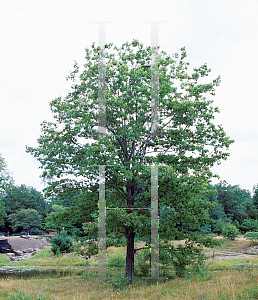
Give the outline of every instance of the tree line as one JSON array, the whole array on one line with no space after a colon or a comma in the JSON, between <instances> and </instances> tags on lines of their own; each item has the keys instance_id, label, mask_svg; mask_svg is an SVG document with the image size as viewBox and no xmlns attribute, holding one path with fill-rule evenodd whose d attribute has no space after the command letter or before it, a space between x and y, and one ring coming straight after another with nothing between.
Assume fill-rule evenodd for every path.
<instances>
[{"instance_id":1,"label":"tree line","mask_svg":"<svg viewBox=\"0 0 258 300\"><path fill-rule=\"evenodd\" d=\"M83 236L85 233L89 233L94 228L88 228L88 224L95 220L95 233L97 233L97 210L92 209L85 200L87 197L87 191L78 191L71 196L71 194L60 196L47 201L41 192L32 187L28 187L23 184L20 186L15 186L12 178L6 167L4 159L0 156L0 177L1 187L0 210L0 231L19 232L23 230L44 229L51 231L60 231L63 227L71 235ZM206 200L211 203L213 207L207 209L208 217L205 224L198 223L195 230L201 233L206 234L212 233L221 234L223 226L228 222L233 224L240 232L244 233L248 231L258 231L258 184L253 186L253 196L249 190L243 189L238 185L232 185L223 180L216 184L210 184L205 188L208 192ZM172 208L165 205L160 209L160 218L171 218L174 213ZM179 233L190 229L178 222L175 226L175 239ZM118 240L122 236L117 236ZM170 230L170 238L172 234Z\"/></svg>"}]
</instances>

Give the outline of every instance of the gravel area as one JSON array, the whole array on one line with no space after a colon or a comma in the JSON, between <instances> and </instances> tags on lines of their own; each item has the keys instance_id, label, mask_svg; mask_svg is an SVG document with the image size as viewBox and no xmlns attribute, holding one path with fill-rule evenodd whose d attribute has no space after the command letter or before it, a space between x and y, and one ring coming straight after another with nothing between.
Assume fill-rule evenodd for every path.
<instances>
[{"instance_id":1,"label":"gravel area","mask_svg":"<svg viewBox=\"0 0 258 300\"><path fill-rule=\"evenodd\" d=\"M15 251L19 250L20 251L27 250L25 249L32 248L32 249L39 248L43 248L51 246L52 245L47 242L46 242L45 238L41 239L38 239L34 237L32 238L11 237L10 237L0 237L1 241L3 239L7 239L9 244L10 244Z\"/></svg>"}]
</instances>

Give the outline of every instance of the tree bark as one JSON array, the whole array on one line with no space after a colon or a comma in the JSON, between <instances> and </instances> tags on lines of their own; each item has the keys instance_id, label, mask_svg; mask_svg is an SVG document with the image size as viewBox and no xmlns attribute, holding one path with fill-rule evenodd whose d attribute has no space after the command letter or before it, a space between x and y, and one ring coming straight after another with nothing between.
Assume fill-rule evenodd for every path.
<instances>
[{"instance_id":1,"label":"tree bark","mask_svg":"<svg viewBox=\"0 0 258 300\"><path fill-rule=\"evenodd\" d=\"M129 281L129 284L132 284L134 279L134 237L135 235L132 227L126 226L125 228L125 232L127 241L127 245L126 264L126 274L125 274ZM126 185L127 195L127 207L130 208L134 203L134 197L133 197L135 190L135 183L134 179L128 181Z\"/></svg>"},{"instance_id":2,"label":"tree bark","mask_svg":"<svg viewBox=\"0 0 258 300\"><path fill-rule=\"evenodd\" d=\"M132 230L132 228L127 227L125 228L127 240L127 246L126 265L126 276L128 279L130 284L132 284L134 279L134 233Z\"/></svg>"}]
</instances>

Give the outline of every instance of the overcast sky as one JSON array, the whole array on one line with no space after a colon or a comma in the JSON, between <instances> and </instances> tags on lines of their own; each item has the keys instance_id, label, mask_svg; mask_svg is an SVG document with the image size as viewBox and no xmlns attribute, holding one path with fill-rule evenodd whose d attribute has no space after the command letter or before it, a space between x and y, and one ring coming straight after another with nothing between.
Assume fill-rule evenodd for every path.
<instances>
[{"instance_id":1,"label":"overcast sky","mask_svg":"<svg viewBox=\"0 0 258 300\"><path fill-rule=\"evenodd\" d=\"M215 124L222 124L226 132L235 142L230 148L230 158L212 170L233 186L238 184L243 188L252 190L253 185L258 183L258 129L257 122L258 106L257 95L258 77L257 73L258 65L257 55L258 51L258 1L238 0L171 0L147 1L121 0L114 1L78 0L44 0L16 1L0 0L0 153L5 159L17 185L24 184L42 190L44 186L39 177L41 173L37 160L25 151L25 145L36 146L36 141L40 134L40 123L44 120L52 120L48 102L61 95L65 96L70 88L70 83L66 81L66 77L73 68L74 59L82 66L84 62L85 48L91 46L92 42L98 42L98 25L93 21L112 21L106 27L106 40L119 46L124 42L137 38L146 45L150 45L150 25L143 21L164 21L159 26L159 43L162 49L170 53L178 52L182 46L186 46L187 58L192 67L198 67L206 62L212 71L210 76L211 80L220 75L222 81L214 99L214 104L219 107L221 112L216 117Z\"/></svg>"}]
</instances>

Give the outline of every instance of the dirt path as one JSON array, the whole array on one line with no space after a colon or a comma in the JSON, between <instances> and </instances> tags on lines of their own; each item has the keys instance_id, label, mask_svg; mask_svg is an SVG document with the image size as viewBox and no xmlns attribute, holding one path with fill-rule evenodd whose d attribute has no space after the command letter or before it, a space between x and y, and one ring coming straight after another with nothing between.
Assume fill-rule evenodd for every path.
<instances>
[{"instance_id":1,"label":"dirt path","mask_svg":"<svg viewBox=\"0 0 258 300\"><path fill-rule=\"evenodd\" d=\"M51 245L44 240L46 239L42 239L30 238L29 239L18 237L9 237L3 238L1 237L0 239L7 239L9 244L10 244L15 251L19 250L20 251L27 250L25 249L32 248L32 249L39 248L39 249L42 248L48 247Z\"/></svg>"},{"instance_id":2,"label":"dirt path","mask_svg":"<svg viewBox=\"0 0 258 300\"><path fill-rule=\"evenodd\" d=\"M246 258L258 258L258 248L257 250L257 254L247 254L238 252L234 252L221 250L217 250L205 252L204 253L206 256L211 257L215 259L229 259Z\"/></svg>"},{"instance_id":3,"label":"dirt path","mask_svg":"<svg viewBox=\"0 0 258 300\"><path fill-rule=\"evenodd\" d=\"M218 250L209 249L209 251L203 253L207 256L217 259L227 259L248 258L258 258L258 246L249 246L251 247L244 248L234 247L230 247L226 249ZM241 236L236 238L236 241L248 241L247 239ZM223 238L221 237L215 237L218 238Z\"/></svg>"}]
</instances>

